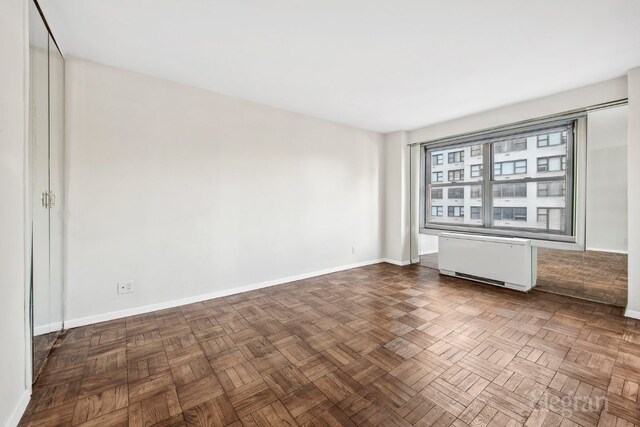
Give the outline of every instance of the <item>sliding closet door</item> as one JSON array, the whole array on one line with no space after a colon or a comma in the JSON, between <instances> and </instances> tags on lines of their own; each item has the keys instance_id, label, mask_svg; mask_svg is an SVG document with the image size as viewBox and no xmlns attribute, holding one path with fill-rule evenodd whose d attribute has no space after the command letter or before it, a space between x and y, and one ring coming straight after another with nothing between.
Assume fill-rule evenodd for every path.
<instances>
[{"instance_id":1,"label":"sliding closet door","mask_svg":"<svg viewBox=\"0 0 640 427\"><path fill-rule=\"evenodd\" d=\"M49 39L47 30L35 6L30 2L30 120L29 138L30 142L30 177L32 221L32 268L31 291L31 313L32 317L34 378L37 376L55 339L50 333L50 321L51 315L49 269L49 210L47 205L49 186L49 87L48 83L49 55L48 49Z\"/></svg>"},{"instance_id":2,"label":"sliding closet door","mask_svg":"<svg viewBox=\"0 0 640 427\"><path fill-rule=\"evenodd\" d=\"M56 334L62 330L63 322L63 269L64 199L64 137L64 60L55 43L50 36L49 41L49 190L50 194L49 207L49 221L50 226L49 239L49 270L50 276L49 292L50 332Z\"/></svg>"}]
</instances>

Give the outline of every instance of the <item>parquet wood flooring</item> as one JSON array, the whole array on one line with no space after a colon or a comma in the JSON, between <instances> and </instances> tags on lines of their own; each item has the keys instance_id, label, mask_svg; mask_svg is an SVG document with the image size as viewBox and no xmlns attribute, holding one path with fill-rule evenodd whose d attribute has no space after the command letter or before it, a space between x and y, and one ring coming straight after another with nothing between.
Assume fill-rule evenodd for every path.
<instances>
[{"instance_id":1,"label":"parquet wood flooring","mask_svg":"<svg viewBox=\"0 0 640 427\"><path fill-rule=\"evenodd\" d=\"M378 426L640 426L640 322L622 317L620 308L534 291L526 294L439 276L436 271L415 266L402 267L378 264L274 287L74 329L66 331L57 342L33 390L33 396L20 425L26 426Z\"/></svg>"}]
</instances>

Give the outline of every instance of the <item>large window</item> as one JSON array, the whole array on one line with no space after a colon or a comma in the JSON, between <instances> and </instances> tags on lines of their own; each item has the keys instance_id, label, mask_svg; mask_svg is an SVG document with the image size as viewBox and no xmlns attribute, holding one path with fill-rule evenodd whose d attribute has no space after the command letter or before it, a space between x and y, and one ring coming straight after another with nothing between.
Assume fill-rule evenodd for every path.
<instances>
[{"instance_id":1,"label":"large window","mask_svg":"<svg viewBox=\"0 0 640 427\"><path fill-rule=\"evenodd\" d=\"M569 242L573 241L574 207L573 193L574 177L574 129L576 121L568 120L564 122L547 123L536 127L530 126L521 130L503 131L492 134L485 134L475 139L471 136L455 142L423 146L425 191L423 203L422 228L469 231L485 229L484 233L528 237Z\"/></svg>"}]
</instances>

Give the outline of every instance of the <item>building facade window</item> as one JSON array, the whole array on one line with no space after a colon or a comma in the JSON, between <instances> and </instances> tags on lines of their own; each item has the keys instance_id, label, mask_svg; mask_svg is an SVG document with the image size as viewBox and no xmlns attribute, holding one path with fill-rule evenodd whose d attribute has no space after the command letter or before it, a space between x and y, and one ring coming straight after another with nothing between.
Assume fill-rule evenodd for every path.
<instances>
[{"instance_id":1,"label":"building facade window","mask_svg":"<svg viewBox=\"0 0 640 427\"><path fill-rule=\"evenodd\" d=\"M463 199L464 197L464 188L462 187L458 187L454 188L449 188L448 191L448 199Z\"/></svg>"},{"instance_id":2,"label":"building facade window","mask_svg":"<svg viewBox=\"0 0 640 427\"><path fill-rule=\"evenodd\" d=\"M558 132L555 132L547 134L537 135L537 147L542 148L542 147L555 146L563 144L566 144L567 140L567 131L562 131Z\"/></svg>"},{"instance_id":3,"label":"building facade window","mask_svg":"<svg viewBox=\"0 0 640 427\"><path fill-rule=\"evenodd\" d=\"M527 207L494 207L493 216L494 220L498 220L527 221Z\"/></svg>"},{"instance_id":4,"label":"building facade window","mask_svg":"<svg viewBox=\"0 0 640 427\"><path fill-rule=\"evenodd\" d=\"M464 215L464 207L462 206L449 206L448 209L448 216L451 217L463 217Z\"/></svg>"},{"instance_id":5,"label":"building facade window","mask_svg":"<svg viewBox=\"0 0 640 427\"><path fill-rule=\"evenodd\" d=\"M564 230L565 225L564 208L537 208L537 220L540 226L548 230L556 230L560 231Z\"/></svg>"},{"instance_id":6,"label":"building facade window","mask_svg":"<svg viewBox=\"0 0 640 427\"><path fill-rule=\"evenodd\" d=\"M495 184L493 187L493 198L527 198L527 183L509 183L507 184Z\"/></svg>"},{"instance_id":7,"label":"building facade window","mask_svg":"<svg viewBox=\"0 0 640 427\"><path fill-rule=\"evenodd\" d=\"M483 169L482 165L472 165L470 170L471 172L471 177L481 177L482 175L482 169Z\"/></svg>"},{"instance_id":8,"label":"building facade window","mask_svg":"<svg viewBox=\"0 0 640 427\"><path fill-rule=\"evenodd\" d=\"M537 158L537 168L538 172L547 172L562 171L566 169L566 156L553 156L549 157Z\"/></svg>"},{"instance_id":9,"label":"building facade window","mask_svg":"<svg viewBox=\"0 0 640 427\"><path fill-rule=\"evenodd\" d=\"M518 151L523 151L527 149L527 142L526 138L516 138L518 139L509 140L498 142L494 144L494 153L506 153Z\"/></svg>"},{"instance_id":10,"label":"building facade window","mask_svg":"<svg viewBox=\"0 0 640 427\"><path fill-rule=\"evenodd\" d=\"M461 151L457 151L448 153L448 163L460 163L464 161L464 152L462 149Z\"/></svg>"},{"instance_id":11,"label":"building facade window","mask_svg":"<svg viewBox=\"0 0 640 427\"><path fill-rule=\"evenodd\" d=\"M443 215L443 207L441 206L433 206L431 209L431 213L432 217L442 217Z\"/></svg>"},{"instance_id":12,"label":"building facade window","mask_svg":"<svg viewBox=\"0 0 640 427\"><path fill-rule=\"evenodd\" d=\"M456 169L458 170L454 170L448 171L448 180L449 182L453 182L464 181L464 169Z\"/></svg>"},{"instance_id":13,"label":"building facade window","mask_svg":"<svg viewBox=\"0 0 640 427\"><path fill-rule=\"evenodd\" d=\"M549 182L537 182L537 197L564 197L566 192L566 185L565 181L553 181Z\"/></svg>"},{"instance_id":14,"label":"building facade window","mask_svg":"<svg viewBox=\"0 0 640 427\"><path fill-rule=\"evenodd\" d=\"M423 209L420 214L421 230L434 229L472 232L481 229L484 234L504 235L573 243L577 240L575 225L575 193L574 160L576 125L582 118L574 119L564 119L546 122L539 125L505 129L494 133L484 133L473 136L466 135L450 142L427 144L422 146L423 183L420 203ZM442 207L443 215L432 222L432 207ZM438 166L439 156L443 158L444 164Z\"/></svg>"},{"instance_id":15,"label":"building facade window","mask_svg":"<svg viewBox=\"0 0 640 427\"><path fill-rule=\"evenodd\" d=\"M481 219L481 207L473 206L470 209L470 215L471 219Z\"/></svg>"},{"instance_id":16,"label":"building facade window","mask_svg":"<svg viewBox=\"0 0 640 427\"><path fill-rule=\"evenodd\" d=\"M482 197L482 187L479 185L473 185L475 186L470 186L470 197L473 199L477 199Z\"/></svg>"},{"instance_id":17,"label":"building facade window","mask_svg":"<svg viewBox=\"0 0 640 427\"><path fill-rule=\"evenodd\" d=\"M432 164L435 165L443 165L443 154L437 154L432 156Z\"/></svg>"},{"instance_id":18,"label":"building facade window","mask_svg":"<svg viewBox=\"0 0 640 427\"><path fill-rule=\"evenodd\" d=\"M525 174L527 171L527 160L506 161L497 163L494 164L494 175L499 176L505 176L519 174Z\"/></svg>"}]
</instances>

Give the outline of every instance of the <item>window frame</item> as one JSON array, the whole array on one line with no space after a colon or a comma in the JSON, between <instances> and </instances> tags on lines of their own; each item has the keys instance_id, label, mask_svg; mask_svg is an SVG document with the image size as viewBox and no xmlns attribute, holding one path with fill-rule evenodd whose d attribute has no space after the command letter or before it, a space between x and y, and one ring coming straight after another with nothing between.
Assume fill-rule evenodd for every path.
<instances>
[{"instance_id":1,"label":"window frame","mask_svg":"<svg viewBox=\"0 0 640 427\"><path fill-rule=\"evenodd\" d=\"M439 140L420 144L422 161L421 166L421 189L432 184L426 178L430 176L431 166L427 160L426 154L436 150L462 150L466 147L482 145L483 167L482 181L474 182L482 185L482 224L446 224L430 221L424 209L422 191L420 198L421 207L418 228L421 233L438 234L443 231L467 232L477 234L529 238L538 241L549 241L551 245L575 244L577 248L584 246L584 216L583 185L580 192L581 198L577 199L576 182L585 178L582 166L578 169L578 158L581 165L584 160L584 144L586 133L586 113L577 113L564 118L536 122L532 124L507 126L503 128ZM529 227L494 226L492 222L493 218L493 184L500 184L524 182L552 181L557 180L566 181L565 190L565 230L560 232ZM566 168L561 176L526 176L527 172L511 175L511 179L495 179L494 170L494 151L492 143L511 139L536 136L544 132L549 134L566 130ZM474 181L451 183L447 185L473 185ZM537 138L532 148L528 143L529 149L537 149ZM448 186L441 183L437 186ZM537 172L537 166L533 173Z\"/></svg>"}]
</instances>

